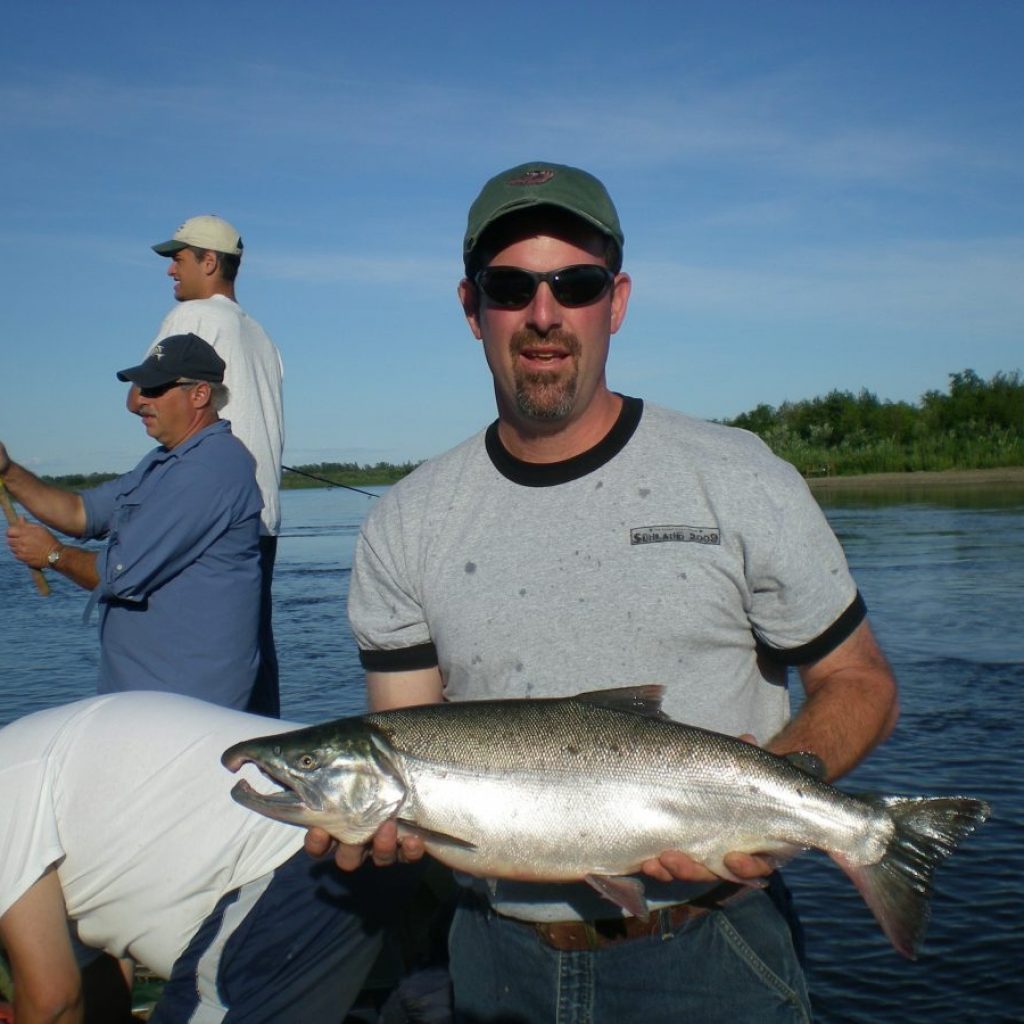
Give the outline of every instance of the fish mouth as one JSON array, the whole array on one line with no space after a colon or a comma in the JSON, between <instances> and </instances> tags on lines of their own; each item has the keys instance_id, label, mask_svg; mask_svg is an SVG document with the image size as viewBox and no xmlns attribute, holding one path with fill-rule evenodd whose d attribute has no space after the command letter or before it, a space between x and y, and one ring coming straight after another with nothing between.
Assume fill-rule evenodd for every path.
<instances>
[{"instance_id":1,"label":"fish mouth","mask_svg":"<svg viewBox=\"0 0 1024 1024\"><path fill-rule=\"evenodd\" d=\"M245 779L240 779L231 790L232 797L242 805L275 816L281 812L292 814L307 811L316 813L323 811L323 803L315 790L301 784L300 780L290 778L284 771L278 772L256 759L232 748L225 752L221 763L232 772L236 772L248 763L254 765L264 778L281 788L276 792L262 792L256 789Z\"/></svg>"},{"instance_id":2,"label":"fish mouth","mask_svg":"<svg viewBox=\"0 0 1024 1024\"><path fill-rule=\"evenodd\" d=\"M231 791L232 797L240 803L253 808L261 808L287 810L312 810L303 798L293 789L285 788L278 792L272 793L264 793L257 790L245 779L237 782Z\"/></svg>"}]
</instances>

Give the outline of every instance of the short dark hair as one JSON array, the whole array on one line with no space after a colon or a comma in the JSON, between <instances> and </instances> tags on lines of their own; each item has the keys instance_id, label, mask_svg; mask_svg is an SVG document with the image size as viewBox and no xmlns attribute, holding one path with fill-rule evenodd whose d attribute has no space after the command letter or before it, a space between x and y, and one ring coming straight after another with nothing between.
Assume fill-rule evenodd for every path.
<instances>
[{"instance_id":1,"label":"short dark hair","mask_svg":"<svg viewBox=\"0 0 1024 1024\"><path fill-rule=\"evenodd\" d=\"M529 230L541 230L570 238L585 235L600 237L603 245L603 261L612 274L618 274L622 265L622 252L616 240L570 212L555 206L538 206L506 214L487 228L474 248L467 262L467 277L472 278L479 270L488 265L495 255Z\"/></svg>"},{"instance_id":2,"label":"short dark hair","mask_svg":"<svg viewBox=\"0 0 1024 1024\"><path fill-rule=\"evenodd\" d=\"M202 259L206 252L211 252L215 255L219 274L226 282L233 283L237 277L241 260L241 254L232 254L190 245L185 247L194 254L197 260Z\"/></svg>"}]
</instances>

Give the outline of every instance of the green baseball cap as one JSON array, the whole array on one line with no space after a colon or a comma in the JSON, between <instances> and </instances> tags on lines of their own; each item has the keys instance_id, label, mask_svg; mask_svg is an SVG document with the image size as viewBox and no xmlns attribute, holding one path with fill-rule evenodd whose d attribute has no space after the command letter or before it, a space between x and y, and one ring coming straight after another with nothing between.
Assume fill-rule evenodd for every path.
<instances>
[{"instance_id":1,"label":"green baseball cap","mask_svg":"<svg viewBox=\"0 0 1024 1024\"><path fill-rule=\"evenodd\" d=\"M591 174L574 167L544 162L532 162L519 165L492 177L483 187L470 209L463 248L464 261L468 272L472 255L486 229L505 215L534 207L548 205L563 209L585 221L616 242L621 253L624 238L615 207L604 185Z\"/></svg>"}]
</instances>

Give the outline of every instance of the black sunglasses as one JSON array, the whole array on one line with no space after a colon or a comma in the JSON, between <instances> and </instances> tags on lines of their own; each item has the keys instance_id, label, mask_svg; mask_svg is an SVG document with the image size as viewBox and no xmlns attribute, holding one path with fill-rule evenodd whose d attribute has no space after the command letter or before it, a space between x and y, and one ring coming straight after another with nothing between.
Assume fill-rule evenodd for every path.
<instances>
[{"instance_id":1,"label":"black sunglasses","mask_svg":"<svg viewBox=\"0 0 1024 1024\"><path fill-rule=\"evenodd\" d=\"M151 387L139 387L139 396L145 399L155 399L161 397L173 388L180 387L189 387L193 386L198 382L192 381L173 381L162 385Z\"/></svg>"},{"instance_id":2,"label":"black sunglasses","mask_svg":"<svg viewBox=\"0 0 1024 1024\"><path fill-rule=\"evenodd\" d=\"M533 298L541 282L546 282L560 305L569 308L582 307L593 303L605 295L614 280L614 275L607 267L594 264L577 264L542 273L509 266L493 266L482 269L473 279L494 306L509 310L525 308Z\"/></svg>"}]
</instances>

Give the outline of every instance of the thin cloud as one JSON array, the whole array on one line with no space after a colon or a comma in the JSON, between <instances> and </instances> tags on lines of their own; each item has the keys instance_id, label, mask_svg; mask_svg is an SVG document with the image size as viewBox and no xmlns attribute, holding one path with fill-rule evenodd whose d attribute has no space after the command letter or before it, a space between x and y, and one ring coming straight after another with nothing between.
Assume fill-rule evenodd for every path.
<instances>
[{"instance_id":1,"label":"thin cloud","mask_svg":"<svg viewBox=\"0 0 1024 1024\"><path fill-rule=\"evenodd\" d=\"M943 331L958 330L966 337L979 330L1009 329L1024 321L1024 294L1019 285L1024 276L1024 238L956 242L913 242L842 250L800 248L777 253L772 266L738 266L720 267L663 261L632 264L635 300L663 311L674 310L733 319L749 317L788 323L809 319L845 318L897 327L933 327Z\"/></svg>"}]
</instances>

